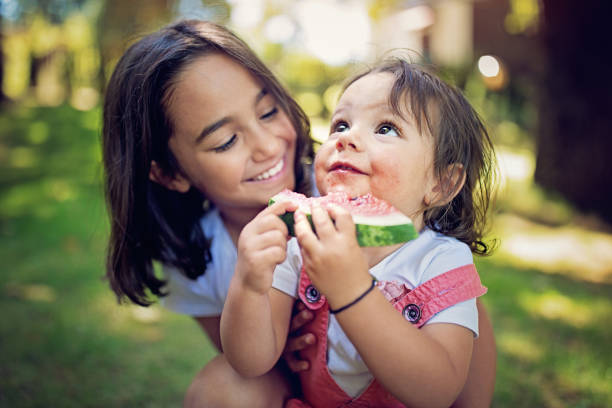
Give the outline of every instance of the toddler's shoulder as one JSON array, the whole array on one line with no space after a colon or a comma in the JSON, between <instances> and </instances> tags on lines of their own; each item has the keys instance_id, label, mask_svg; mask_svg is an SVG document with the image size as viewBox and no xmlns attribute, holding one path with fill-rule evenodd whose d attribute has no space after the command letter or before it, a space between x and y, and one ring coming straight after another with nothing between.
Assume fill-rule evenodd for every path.
<instances>
[{"instance_id":1,"label":"toddler's shoulder","mask_svg":"<svg viewBox=\"0 0 612 408\"><path fill-rule=\"evenodd\" d=\"M469 246L455 238L430 230L423 231L424 237L422 256L420 264L421 280L424 281L456 268L474 263L473 256Z\"/></svg>"}]
</instances>

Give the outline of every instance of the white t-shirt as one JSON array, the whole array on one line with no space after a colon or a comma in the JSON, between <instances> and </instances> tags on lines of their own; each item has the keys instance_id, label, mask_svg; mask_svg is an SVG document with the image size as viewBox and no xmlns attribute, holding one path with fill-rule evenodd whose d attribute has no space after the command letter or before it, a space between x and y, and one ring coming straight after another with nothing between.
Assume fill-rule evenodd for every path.
<instances>
[{"instance_id":1,"label":"white t-shirt","mask_svg":"<svg viewBox=\"0 0 612 408\"><path fill-rule=\"evenodd\" d=\"M473 258L469 247L456 239L425 229L418 238L405 244L370 269L370 274L380 281L393 281L405 284L412 289L433 278L455 268L473 263ZM356 397L366 388L373 378L359 354L344 332L334 316L330 315L328 331L327 359L329 371L336 382L349 396ZM302 261L297 240L294 238L289 241L286 260L275 269L273 287L296 298ZM451 323L461 325L473 331L474 335L478 336L478 315L475 299L471 299L452 306L434 315L426 324L437 323Z\"/></svg>"},{"instance_id":2,"label":"white t-shirt","mask_svg":"<svg viewBox=\"0 0 612 408\"><path fill-rule=\"evenodd\" d=\"M175 312L192 316L205 317L220 316L222 311L229 287L234 271L237 258L237 250L225 227L217 209L213 209L201 218L201 225L205 236L212 240L210 250L212 261L207 264L206 273L193 280L183 275L177 268L165 265L162 270L168 282L165 288L170 294L160 299L160 303L165 307Z\"/></svg>"},{"instance_id":3,"label":"white t-shirt","mask_svg":"<svg viewBox=\"0 0 612 408\"><path fill-rule=\"evenodd\" d=\"M185 276L175 267L164 265L162 269L167 281L165 288L169 294L159 300L161 305L177 313L200 317L220 316L222 311L237 260L237 250L225 227L217 209L214 208L203 216L200 222L205 236L212 241L210 249L212 260L207 265L205 274L200 276L195 280L190 279ZM314 172L310 171L313 197L320 195L314 184Z\"/></svg>"}]
</instances>

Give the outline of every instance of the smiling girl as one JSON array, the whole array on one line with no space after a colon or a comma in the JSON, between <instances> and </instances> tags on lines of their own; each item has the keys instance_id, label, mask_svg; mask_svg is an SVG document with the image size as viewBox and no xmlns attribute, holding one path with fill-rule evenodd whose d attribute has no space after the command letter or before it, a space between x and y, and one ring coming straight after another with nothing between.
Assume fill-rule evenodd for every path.
<instances>
[{"instance_id":1,"label":"smiling girl","mask_svg":"<svg viewBox=\"0 0 612 408\"><path fill-rule=\"evenodd\" d=\"M243 41L218 24L200 21L181 21L142 38L130 47L117 64L107 87L104 109L103 150L106 195L111 224L111 231L107 256L107 278L119 300L128 299L144 307L159 297L168 309L194 317L220 352L219 322L236 258L236 243L242 227L266 206L269 197L286 188L309 194L309 167L305 162L311 155L308 118L274 76ZM186 406L281 406L290 393L289 374L278 367L256 379L242 380L225 362L223 354L218 354L194 379L185 399ZM305 346L304 336L293 337L293 350ZM163 276L155 275L153 261L163 264ZM228 393L221 385L228 385L238 392Z\"/></svg>"}]
</instances>

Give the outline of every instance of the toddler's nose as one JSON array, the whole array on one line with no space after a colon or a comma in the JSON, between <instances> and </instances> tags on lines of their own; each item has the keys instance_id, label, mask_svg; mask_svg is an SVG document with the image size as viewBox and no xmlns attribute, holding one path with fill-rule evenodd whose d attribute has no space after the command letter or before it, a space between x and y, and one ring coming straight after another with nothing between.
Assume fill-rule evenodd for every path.
<instances>
[{"instance_id":1,"label":"toddler's nose","mask_svg":"<svg viewBox=\"0 0 612 408\"><path fill-rule=\"evenodd\" d=\"M341 133L336 142L336 148L338 151L349 150L353 150L357 151L360 150L360 141L356 131L352 128L351 130Z\"/></svg>"}]
</instances>

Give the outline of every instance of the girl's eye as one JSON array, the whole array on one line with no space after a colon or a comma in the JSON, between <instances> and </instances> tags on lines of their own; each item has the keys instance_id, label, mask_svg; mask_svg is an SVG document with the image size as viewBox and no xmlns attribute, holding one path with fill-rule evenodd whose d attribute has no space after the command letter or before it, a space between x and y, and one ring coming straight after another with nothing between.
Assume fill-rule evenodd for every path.
<instances>
[{"instance_id":1,"label":"girl's eye","mask_svg":"<svg viewBox=\"0 0 612 408\"><path fill-rule=\"evenodd\" d=\"M278 113L278 109L275 105L273 108L265 113L259 118L263 120L268 119L274 116Z\"/></svg>"},{"instance_id":2,"label":"girl's eye","mask_svg":"<svg viewBox=\"0 0 612 408\"><path fill-rule=\"evenodd\" d=\"M399 132L395 126L388 124L382 124L377 131L377 133L384 135L395 136L399 136Z\"/></svg>"},{"instance_id":3,"label":"girl's eye","mask_svg":"<svg viewBox=\"0 0 612 408\"><path fill-rule=\"evenodd\" d=\"M344 122L341 121L336 123L332 126L331 133L338 133L347 131L349 128L348 124L345 122Z\"/></svg>"},{"instance_id":4,"label":"girl's eye","mask_svg":"<svg viewBox=\"0 0 612 408\"><path fill-rule=\"evenodd\" d=\"M221 145L217 147L213 148L213 151L219 153L223 152L227 150L233 146L237 139L237 137L234 133L228 141Z\"/></svg>"}]
</instances>

